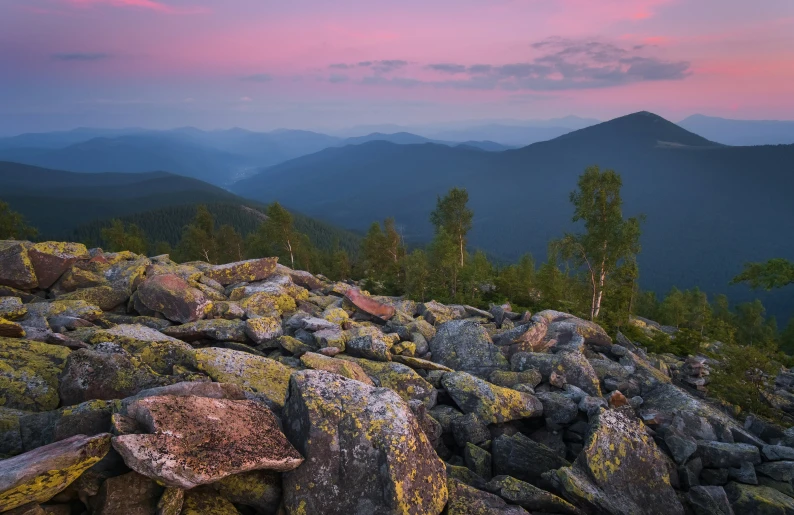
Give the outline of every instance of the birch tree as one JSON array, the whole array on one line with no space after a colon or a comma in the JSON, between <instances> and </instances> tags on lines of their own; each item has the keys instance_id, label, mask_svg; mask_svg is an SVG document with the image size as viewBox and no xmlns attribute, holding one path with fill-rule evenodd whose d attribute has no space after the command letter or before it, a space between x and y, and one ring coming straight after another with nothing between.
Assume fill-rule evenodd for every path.
<instances>
[{"instance_id":1,"label":"birch tree","mask_svg":"<svg viewBox=\"0 0 794 515\"><path fill-rule=\"evenodd\" d=\"M587 168L578 181L578 189L571 193L570 200L574 207L573 222L583 222L585 232L577 234L569 233L555 243L564 258L572 261L585 268L592 291L590 318L594 320L598 318L607 284L611 275L621 262L636 255L640 250L639 238L642 216L624 219L622 209L621 187L622 183L620 176L612 170L601 171L596 165Z\"/></svg>"}]
</instances>

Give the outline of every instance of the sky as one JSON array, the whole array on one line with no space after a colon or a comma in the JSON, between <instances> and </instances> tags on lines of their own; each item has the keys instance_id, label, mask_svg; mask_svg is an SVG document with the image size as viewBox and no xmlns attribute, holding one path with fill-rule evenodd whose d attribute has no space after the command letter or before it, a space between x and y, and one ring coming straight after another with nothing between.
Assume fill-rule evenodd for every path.
<instances>
[{"instance_id":1,"label":"sky","mask_svg":"<svg viewBox=\"0 0 794 515\"><path fill-rule=\"evenodd\" d=\"M794 0L371 0L0 0L0 134L67 129L79 126L169 128L188 125L206 129L238 127L260 130L287 128L330 129L377 123L420 124L460 120L543 119L573 115L603 120L645 109L675 121L695 113L742 119L794 119Z\"/></svg>"}]
</instances>

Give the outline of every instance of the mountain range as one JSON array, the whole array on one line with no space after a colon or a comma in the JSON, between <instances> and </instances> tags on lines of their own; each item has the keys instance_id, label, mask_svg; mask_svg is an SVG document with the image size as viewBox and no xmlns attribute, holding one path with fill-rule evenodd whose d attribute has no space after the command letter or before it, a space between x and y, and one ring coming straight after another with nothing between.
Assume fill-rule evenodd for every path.
<instances>
[{"instance_id":1,"label":"mountain range","mask_svg":"<svg viewBox=\"0 0 794 515\"><path fill-rule=\"evenodd\" d=\"M237 129L205 131L190 127L165 131L153 131L134 129L111 131L88 129L54 133L30 134L0 139L0 159L48 168L87 173L113 172L128 173L167 171L223 186L257 172L263 168L331 147L354 145L376 140L389 141L400 144L430 142L452 146L463 144L483 150L501 151L512 147L488 141L450 141L434 140L407 133L384 134L375 133L353 138L342 138L309 131L279 130L266 133Z\"/></svg>"},{"instance_id":2,"label":"mountain range","mask_svg":"<svg viewBox=\"0 0 794 515\"><path fill-rule=\"evenodd\" d=\"M793 173L794 145L733 147L713 142L649 112L640 112L576 131L551 140L497 153L427 143L404 146L378 140L357 146L331 148L277 165L231 186L235 193L264 202L278 200L291 208L349 229L364 230L372 221L394 216L408 242L426 242L433 234L428 218L438 196L454 186L467 188L475 215L470 246L485 249L497 257L513 260L526 251L544 259L548 241L575 227L571 224L572 208L567 197L576 186L577 177L589 164L614 169L622 175L626 215L646 214L640 259L643 286L661 293L674 286L686 288L697 285L711 293L729 292L728 283L741 269L743 263L777 257L794 258L794 240L783 235L794 233ZM794 299L783 291L761 295L775 313L789 315L794 309ZM730 287L731 298L746 300L757 295L740 286Z\"/></svg>"},{"instance_id":3,"label":"mountain range","mask_svg":"<svg viewBox=\"0 0 794 515\"><path fill-rule=\"evenodd\" d=\"M567 198L585 167L595 164L618 171L623 176L626 214L647 214L640 257L642 286L663 293L674 285L685 289L696 285L711 293L728 292L739 302L759 295L741 286L727 287L744 262L780 257L794 259L794 208L790 192L794 190L794 145L729 146L692 132L651 113L642 112L594 125L583 119L567 120L585 126L549 140L512 150L497 142L434 139L408 132L372 133L357 137L334 136L308 131L280 130L264 134L245 130L203 131L188 127L168 131L79 129L61 133L28 134L0 140L0 157L61 170L128 172L85 175L7 163L0 164L0 198L25 215L45 235L63 235L93 221L196 203L256 204L278 200L294 211L360 233L374 221L394 215L408 243L421 244L433 237L428 218L438 196L457 185L468 189L475 218L470 240L472 248L482 248L498 259L511 260L528 251L543 260L548 241L575 227L570 223L572 208ZM794 299L784 291L760 294L773 313L788 316L794 309ZM445 131L470 128L451 125ZM493 121L509 127L510 121ZM231 192L208 183L227 186Z\"/></svg>"},{"instance_id":4,"label":"mountain range","mask_svg":"<svg viewBox=\"0 0 794 515\"><path fill-rule=\"evenodd\" d=\"M739 120L705 116L697 113L683 120L678 124L687 129L719 143L731 145L745 145L794 144L794 121L762 120Z\"/></svg>"}]
</instances>

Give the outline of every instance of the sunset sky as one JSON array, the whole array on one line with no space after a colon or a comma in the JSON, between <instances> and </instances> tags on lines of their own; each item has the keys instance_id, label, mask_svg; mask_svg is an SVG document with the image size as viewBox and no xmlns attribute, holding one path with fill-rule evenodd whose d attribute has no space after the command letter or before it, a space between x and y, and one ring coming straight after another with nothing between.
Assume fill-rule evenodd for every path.
<instances>
[{"instance_id":1,"label":"sunset sky","mask_svg":"<svg viewBox=\"0 0 794 515\"><path fill-rule=\"evenodd\" d=\"M532 119L575 115L605 119L645 109L677 121L693 113L748 119L794 119L794 0L389 0L0 0L0 134L83 126L168 128L189 125L205 128L331 128L373 123L413 124L468 119Z\"/></svg>"}]
</instances>

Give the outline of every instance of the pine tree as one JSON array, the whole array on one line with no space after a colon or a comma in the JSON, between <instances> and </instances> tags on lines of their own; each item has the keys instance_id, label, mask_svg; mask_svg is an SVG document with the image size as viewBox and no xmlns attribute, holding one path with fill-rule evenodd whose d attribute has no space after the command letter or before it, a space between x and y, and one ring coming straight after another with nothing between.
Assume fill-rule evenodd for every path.
<instances>
[{"instance_id":1,"label":"pine tree","mask_svg":"<svg viewBox=\"0 0 794 515\"><path fill-rule=\"evenodd\" d=\"M425 251L420 249L416 249L405 257L405 277L404 288L406 295L410 298L420 301L428 300L428 296L430 285L430 271L428 257Z\"/></svg>"},{"instance_id":2,"label":"pine tree","mask_svg":"<svg viewBox=\"0 0 794 515\"><path fill-rule=\"evenodd\" d=\"M291 268L295 269L295 258L299 249L300 239L293 226L293 216L276 201L267 208L266 212L268 219L263 223L264 229L264 233L268 241L279 249L279 255L283 255L289 258Z\"/></svg>"},{"instance_id":3,"label":"pine tree","mask_svg":"<svg viewBox=\"0 0 794 515\"><path fill-rule=\"evenodd\" d=\"M794 263L785 259L779 258L775 258L763 263L746 263L743 272L732 280L732 284L746 282L750 287L755 289L762 288L769 290L776 288L781 288L794 283Z\"/></svg>"},{"instance_id":4,"label":"pine tree","mask_svg":"<svg viewBox=\"0 0 794 515\"><path fill-rule=\"evenodd\" d=\"M38 235L38 231L34 228L26 224L23 216L15 211L11 210L8 203L0 201L0 239L15 239L19 240L33 238Z\"/></svg>"},{"instance_id":5,"label":"pine tree","mask_svg":"<svg viewBox=\"0 0 794 515\"><path fill-rule=\"evenodd\" d=\"M217 264L217 249L214 235L215 229L214 218L205 205L198 205L196 215L192 223L185 228L175 253L177 260L182 261L202 260L210 263Z\"/></svg>"},{"instance_id":6,"label":"pine tree","mask_svg":"<svg viewBox=\"0 0 794 515\"><path fill-rule=\"evenodd\" d=\"M117 252L127 250L139 254L146 254L148 246L145 236L138 226L130 224L125 225L120 219L113 219L110 226L101 230L101 235L103 243L107 250Z\"/></svg>"},{"instance_id":7,"label":"pine tree","mask_svg":"<svg viewBox=\"0 0 794 515\"><path fill-rule=\"evenodd\" d=\"M623 218L622 209L622 199L620 193L622 182L620 176L612 170L607 170L602 173L596 165L586 169L579 179L578 183L579 189L571 193L570 199L575 208L573 222L583 221L586 232L582 234L567 234L555 243L564 259L574 261L577 265L586 267L592 290L590 316L591 320L597 319L609 277L622 260L632 258L640 251L639 237L642 217Z\"/></svg>"},{"instance_id":8,"label":"pine tree","mask_svg":"<svg viewBox=\"0 0 794 515\"><path fill-rule=\"evenodd\" d=\"M687 304L683 292L674 286L661 303L660 310L660 314L663 322L669 325L672 325L679 329L687 319Z\"/></svg>"}]
</instances>

